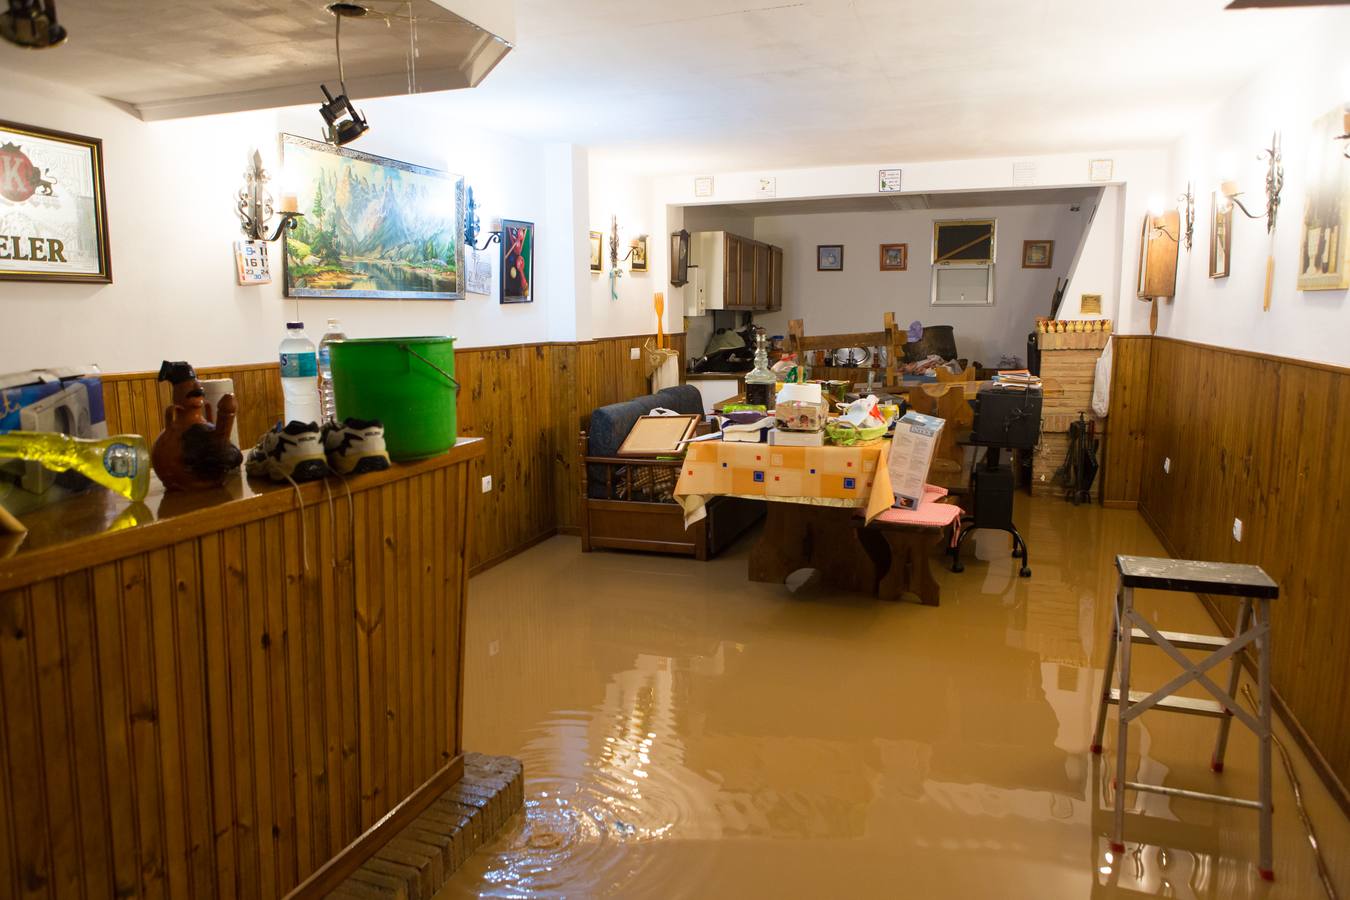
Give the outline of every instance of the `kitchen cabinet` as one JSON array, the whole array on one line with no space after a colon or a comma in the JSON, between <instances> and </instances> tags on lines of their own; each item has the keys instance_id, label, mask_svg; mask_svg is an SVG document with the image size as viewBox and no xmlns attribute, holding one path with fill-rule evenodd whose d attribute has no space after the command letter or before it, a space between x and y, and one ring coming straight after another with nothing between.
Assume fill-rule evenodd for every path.
<instances>
[{"instance_id":1,"label":"kitchen cabinet","mask_svg":"<svg viewBox=\"0 0 1350 900\"><path fill-rule=\"evenodd\" d=\"M689 285L685 293L685 315L700 315L712 310L767 311L781 308L782 265L783 253L781 248L723 231L692 233Z\"/></svg>"}]
</instances>

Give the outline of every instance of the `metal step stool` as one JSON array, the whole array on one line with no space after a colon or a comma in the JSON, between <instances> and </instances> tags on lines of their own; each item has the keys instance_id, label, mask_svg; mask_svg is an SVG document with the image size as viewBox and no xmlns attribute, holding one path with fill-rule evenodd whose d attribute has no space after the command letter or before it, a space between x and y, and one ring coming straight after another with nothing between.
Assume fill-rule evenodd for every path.
<instances>
[{"instance_id":1,"label":"metal step stool","mask_svg":"<svg viewBox=\"0 0 1350 900\"><path fill-rule=\"evenodd\" d=\"M1278 586L1259 566L1119 555L1115 561L1119 573L1112 642L1109 649L1095 731L1091 750L1100 755L1108 704L1120 704L1118 731L1112 849L1123 853L1126 789L1229 804L1259 810L1259 873L1265 880L1273 880L1271 767L1269 602L1278 597ZM1254 800L1126 781L1128 723L1150 709L1219 718L1219 729L1211 764L1213 771L1221 774L1231 721L1235 717L1257 734L1259 746L1259 800ZM1204 593L1242 598L1238 621L1233 638L1158 630L1133 607L1134 588ZM1145 642L1160 648L1182 668L1182 673L1151 693L1130 690L1131 645ZM1259 705L1255 715L1246 711L1235 699L1241 666L1236 654L1250 643L1256 646ZM1226 691L1214 683L1205 673L1231 657L1231 670ZM1176 690L1192 681L1202 686L1216 699L1208 700L1174 696ZM1204 658L1193 661L1181 652L1186 649L1211 651ZM1109 687L1118 651L1120 656L1118 689Z\"/></svg>"}]
</instances>

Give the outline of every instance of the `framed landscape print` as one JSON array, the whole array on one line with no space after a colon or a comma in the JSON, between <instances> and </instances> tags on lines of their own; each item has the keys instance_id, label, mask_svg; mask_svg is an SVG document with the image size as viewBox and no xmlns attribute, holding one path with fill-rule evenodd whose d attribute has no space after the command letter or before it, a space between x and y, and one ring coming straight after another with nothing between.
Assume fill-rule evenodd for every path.
<instances>
[{"instance_id":1,"label":"framed landscape print","mask_svg":"<svg viewBox=\"0 0 1350 900\"><path fill-rule=\"evenodd\" d=\"M514 220L503 219L501 238L501 285L500 304L533 302L533 255L535 236L535 227L533 223Z\"/></svg>"},{"instance_id":2,"label":"framed landscape print","mask_svg":"<svg viewBox=\"0 0 1350 900\"><path fill-rule=\"evenodd\" d=\"M1210 235L1209 278L1227 277L1230 272L1230 264L1233 212L1231 203L1218 201L1218 192L1212 192L1212 210Z\"/></svg>"},{"instance_id":3,"label":"framed landscape print","mask_svg":"<svg viewBox=\"0 0 1350 900\"><path fill-rule=\"evenodd\" d=\"M600 273L603 268L602 257L603 259L603 233L596 231L589 231L589 270L593 273Z\"/></svg>"},{"instance_id":4,"label":"framed landscape print","mask_svg":"<svg viewBox=\"0 0 1350 900\"><path fill-rule=\"evenodd\" d=\"M1052 264L1054 242L1050 240L1025 240L1023 244L1023 253L1022 268L1051 268Z\"/></svg>"},{"instance_id":5,"label":"framed landscape print","mask_svg":"<svg viewBox=\"0 0 1350 900\"><path fill-rule=\"evenodd\" d=\"M903 271L907 269L907 244L902 243L898 244L880 244L880 271Z\"/></svg>"},{"instance_id":6,"label":"framed landscape print","mask_svg":"<svg viewBox=\"0 0 1350 900\"><path fill-rule=\"evenodd\" d=\"M286 235L286 295L293 297L462 300L465 292L465 264L460 225L464 220L464 179L460 176L283 133L282 154L289 190L297 195L298 209L304 215Z\"/></svg>"},{"instance_id":7,"label":"framed landscape print","mask_svg":"<svg viewBox=\"0 0 1350 900\"><path fill-rule=\"evenodd\" d=\"M1304 291L1350 289L1350 210L1350 161L1344 157L1346 143L1337 139L1346 129L1345 123L1350 117L1350 103L1337 105L1314 123L1308 145L1306 198L1301 228L1297 288Z\"/></svg>"},{"instance_id":8,"label":"framed landscape print","mask_svg":"<svg viewBox=\"0 0 1350 900\"><path fill-rule=\"evenodd\" d=\"M32 281L106 283L112 282L101 139L0 120L0 279Z\"/></svg>"},{"instance_id":9,"label":"framed landscape print","mask_svg":"<svg viewBox=\"0 0 1350 900\"><path fill-rule=\"evenodd\" d=\"M842 271L844 249L842 245L817 245L817 271Z\"/></svg>"}]
</instances>

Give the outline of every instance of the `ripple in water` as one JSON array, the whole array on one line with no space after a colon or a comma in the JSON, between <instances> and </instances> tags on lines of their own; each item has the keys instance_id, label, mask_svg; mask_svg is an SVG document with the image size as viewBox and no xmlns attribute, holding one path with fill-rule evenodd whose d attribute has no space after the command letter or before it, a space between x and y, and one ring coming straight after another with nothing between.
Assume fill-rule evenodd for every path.
<instances>
[{"instance_id":1,"label":"ripple in water","mask_svg":"<svg viewBox=\"0 0 1350 900\"><path fill-rule=\"evenodd\" d=\"M479 851L468 869L481 872L480 897L631 895L630 887L668 884L667 873L652 870L672 855L641 852L645 848L672 835L681 824L695 821L696 810L711 811L718 786L683 767L683 746L673 735L671 718L640 702L645 691L639 689L635 711L598 710L592 713L566 711L535 727L521 754L528 782L523 816L516 816L493 842Z\"/></svg>"}]
</instances>

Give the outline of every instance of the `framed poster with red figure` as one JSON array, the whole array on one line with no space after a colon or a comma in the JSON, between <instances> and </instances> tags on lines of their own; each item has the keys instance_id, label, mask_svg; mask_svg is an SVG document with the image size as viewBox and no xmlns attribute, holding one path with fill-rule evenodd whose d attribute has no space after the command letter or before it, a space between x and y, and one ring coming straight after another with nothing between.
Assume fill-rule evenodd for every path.
<instances>
[{"instance_id":1,"label":"framed poster with red figure","mask_svg":"<svg viewBox=\"0 0 1350 900\"><path fill-rule=\"evenodd\" d=\"M530 222L502 219L501 245L501 275L500 304L533 302L533 257L535 226Z\"/></svg>"}]
</instances>

